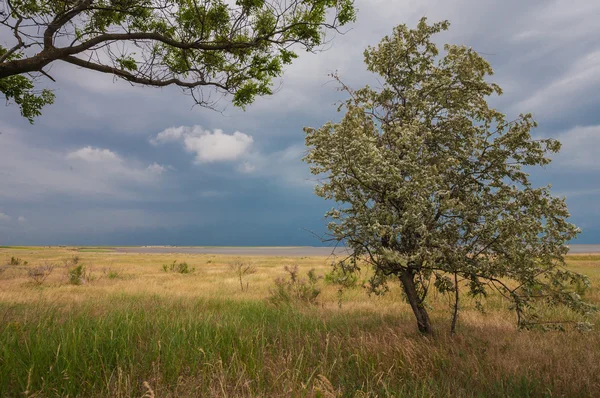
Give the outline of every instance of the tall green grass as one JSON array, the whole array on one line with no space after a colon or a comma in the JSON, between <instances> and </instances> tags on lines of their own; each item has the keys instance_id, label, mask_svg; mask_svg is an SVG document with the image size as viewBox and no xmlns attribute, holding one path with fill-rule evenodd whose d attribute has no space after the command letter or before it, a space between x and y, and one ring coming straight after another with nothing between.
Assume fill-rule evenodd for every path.
<instances>
[{"instance_id":1,"label":"tall green grass","mask_svg":"<svg viewBox=\"0 0 600 398\"><path fill-rule=\"evenodd\" d=\"M415 334L400 332L398 328L414 327L408 314L388 316L358 311L325 313L318 308L300 310L292 307L276 308L262 301L194 300L166 300L157 296L134 296L120 295L109 297L101 304L89 302L63 307L47 302L0 306L0 378L0 396L7 397L28 395L84 397L103 396L141 396L147 392L144 382L159 396L354 396L362 392L364 396L541 396L551 394L555 387L549 377L542 378L534 369L516 374L500 371L487 361L486 350L492 349L485 339L470 335L468 343L444 337L431 341ZM573 384L558 392L584 396L593 393L586 384Z\"/></svg>"},{"instance_id":2,"label":"tall green grass","mask_svg":"<svg viewBox=\"0 0 600 398\"><path fill-rule=\"evenodd\" d=\"M143 300L123 297L109 306L117 309L101 314L90 304L68 311L40 303L37 307L19 306L10 310L20 313L20 321L7 322L1 332L0 396L12 396L28 391L74 396L104 395L116 391L139 394L142 381L152 381L168 391L173 391L182 377L201 379L207 388L218 378L252 380L252 385L243 386L244 392L260 394L276 387L278 383L270 379L272 372L264 372L269 360L287 351L291 354L300 349L291 364L299 381L309 381L316 363L313 348L332 326L289 309L277 310L259 303L240 303L199 300L191 304L176 301L165 303L158 298ZM0 311L11 311L4 306Z\"/></svg>"}]
</instances>

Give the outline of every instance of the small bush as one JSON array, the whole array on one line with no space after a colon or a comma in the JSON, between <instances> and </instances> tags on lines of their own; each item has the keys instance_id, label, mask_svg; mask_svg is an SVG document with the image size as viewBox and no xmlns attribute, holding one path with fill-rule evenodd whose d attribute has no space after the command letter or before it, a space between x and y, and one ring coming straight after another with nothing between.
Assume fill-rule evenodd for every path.
<instances>
[{"instance_id":1,"label":"small bush","mask_svg":"<svg viewBox=\"0 0 600 398\"><path fill-rule=\"evenodd\" d=\"M250 263L246 263L240 260L237 260L229 264L229 268L236 276L239 280L240 285L242 292L248 290L248 282L244 285L243 280L244 276L255 273L256 271L256 267Z\"/></svg>"},{"instance_id":2,"label":"small bush","mask_svg":"<svg viewBox=\"0 0 600 398\"><path fill-rule=\"evenodd\" d=\"M28 276L35 284L40 285L44 282L54 269L55 265L50 263L46 263L42 265L32 268L28 270Z\"/></svg>"},{"instance_id":3,"label":"small bush","mask_svg":"<svg viewBox=\"0 0 600 398\"><path fill-rule=\"evenodd\" d=\"M105 268L101 271L103 271L104 276L108 278L109 279L121 279L122 277L122 272L111 268Z\"/></svg>"},{"instance_id":4,"label":"small bush","mask_svg":"<svg viewBox=\"0 0 600 398\"><path fill-rule=\"evenodd\" d=\"M82 263L76 266L68 269L68 280L70 284L75 285L79 285L88 283L92 280L91 273Z\"/></svg>"},{"instance_id":5,"label":"small bush","mask_svg":"<svg viewBox=\"0 0 600 398\"><path fill-rule=\"evenodd\" d=\"M10 260L9 265L17 266L22 265L27 265L29 261L25 261L20 258L12 256Z\"/></svg>"},{"instance_id":6,"label":"small bush","mask_svg":"<svg viewBox=\"0 0 600 398\"><path fill-rule=\"evenodd\" d=\"M314 269L307 271L307 278L300 278L297 264L290 267L285 265L284 269L288 274L288 279L279 277L275 279L275 287L269 290L270 294L269 301L275 305L290 305L296 303L300 303L317 304L317 299L322 290L317 286L318 282L322 277L316 275Z\"/></svg>"},{"instance_id":7,"label":"small bush","mask_svg":"<svg viewBox=\"0 0 600 398\"><path fill-rule=\"evenodd\" d=\"M174 272L182 274L187 274L191 273L195 271L195 269L190 267L189 266L186 262L178 263L175 260L173 263L169 264L163 264L162 268L164 272Z\"/></svg>"},{"instance_id":8,"label":"small bush","mask_svg":"<svg viewBox=\"0 0 600 398\"><path fill-rule=\"evenodd\" d=\"M108 276L109 279L117 279L121 278L121 273L117 271L109 271L107 276Z\"/></svg>"},{"instance_id":9,"label":"small bush","mask_svg":"<svg viewBox=\"0 0 600 398\"><path fill-rule=\"evenodd\" d=\"M177 267L177 272L183 274L185 274L193 272L195 270L194 268L190 268L187 263L183 262L184 263L179 263Z\"/></svg>"},{"instance_id":10,"label":"small bush","mask_svg":"<svg viewBox=\"0 0 600 398\"><path fill-rule=\"evenodd\" d=\"M68 279L70 284L77 285L81 284L81 276L83 272L83 266L79 265L68 270Z\"/></svg>"}]
</instances>

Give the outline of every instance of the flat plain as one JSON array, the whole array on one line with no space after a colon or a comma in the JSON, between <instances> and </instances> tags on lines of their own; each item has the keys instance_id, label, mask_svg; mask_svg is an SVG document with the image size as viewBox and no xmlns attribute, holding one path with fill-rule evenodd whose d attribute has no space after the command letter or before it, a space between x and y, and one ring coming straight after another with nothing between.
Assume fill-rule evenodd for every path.
<instances>
[{"instance_id":1,"label":"flat plain","mask_svg":"<svg viewBox=\"0 0 600 398\"><path fill-rule=\"evenodd\" d=\"M120 253L104 248L61 248L1 247L0 295L0 396L165 397L226 396L270 397L299 396L313 397L458 396L596 396L600 388L600 316L596 313L589 317L593 330L580 332L573 325L579 318L561 309L546 309L547 318L566 320L563 331L517 330L515 318L504 299L492 293L485 301L485 312L478 311L473 300L463 295L457 335L449 335L450 297L433 294L429 303L436 334L433 338L419 335L409 306L403 300L399 287L392 282L389 294L370 297L360 285L368 276L365 270L358 278L355 287L339 292L338 286L321 277L315 287L321 291L314 302L272 303L276 278L290 279L283 267L297 265L301 279L312 268L319 277L330 273L332 256L297 257L253 255L145 253ZM569 268L588 275L593 285L584 298L600 306L600 254L579 254L568 256ZM242 283L229 265L236 262L251 264L256 271L242 277ZM43 282L35 282L35 271L49 265L55 267ZM187 263L187 273L176 272L181 262ZM83 265L74 285L72 270Z\"/></svg>"}]
</instances>

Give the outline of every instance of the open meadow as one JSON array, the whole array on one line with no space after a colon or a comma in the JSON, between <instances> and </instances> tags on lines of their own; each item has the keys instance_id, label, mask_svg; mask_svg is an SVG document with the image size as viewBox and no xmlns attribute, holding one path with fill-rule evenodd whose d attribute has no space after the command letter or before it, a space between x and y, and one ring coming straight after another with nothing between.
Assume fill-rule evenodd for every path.
<instances>
[{"instance_id":1,"label":"open meadow","mask_svg":"<svg viewBox=\"0 0 600 398\"><path fill-rule=\"evenodd\" d=\"M290 278L283 267L297 264L301 279L313 268L318 277L331 272L331 258L208 255L204 254L126 254L98 248L0 248L0 290L0 397L84 396L145 397L241 396L260 397L304 396L308 397L461 396L598 396L600 385L600 315L591 315L592 331L582 332L567 324L564 331L518 331L514 315L500 296L490 295L485 304L486 312L479 312L470 298L462 297L457 336L448 334L451 301L447 296L433 294L429 302L436 334L434 339L419 335L410 308L403 300L397 285L385 296L368 296L360 286L365 275L359 277L354 288L340 292L326 277L299 287L309 298L288 304L276 287L275 278ZM584 298L600 306L600 255L569 255L569 267L590 277L593 286ZM254 267L241 279L229 265L238 260ZM552 309L551 317L568 320L571 315Z\"/></svg>"}]
</instances>

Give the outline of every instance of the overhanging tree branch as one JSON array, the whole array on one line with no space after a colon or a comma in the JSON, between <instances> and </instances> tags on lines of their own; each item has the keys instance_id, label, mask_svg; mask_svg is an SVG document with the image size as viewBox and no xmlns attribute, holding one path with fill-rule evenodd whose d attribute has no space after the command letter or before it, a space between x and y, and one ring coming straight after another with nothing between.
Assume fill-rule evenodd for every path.
<instances>
[{"instance_id":1,"label":"overhanging tree branch","mask_svg":"<svg viewBox=\"0 0 600 398\"><path fill-rule=\"evenodd\" d=\"M226 91L229 89L225 86L215 82L198 81L192 82L188 82L173 78L163 80L146 78L137 76L127 71L120 69L83 60L73 56L66 56L62 61L88 69L110 74L113 74L122 78L130 82L145 85L159 87L174 85L190 89L201 86L214 86Z\"/></svg>"},{"instance_id":2,"label":"overhanging tree branch","mask_svg":"<svg viewBox=\"0 0 600 398\"><path fill-rule=\"evenodd\" d=\"M203 106L211 107L201 89L213 90L222 95L233 94L233 105L243 107L252 102L256 96L272 94L272 80L282 75L285 65L290 64L297 55L291 50L294 45L311 51L322 46L326 31L340 32L338 27L354 20L354 0L278 0L229 2L218 0L143 0L117 1L93 0L32 0L17 2L6 0L9 8L7 16L0 20L0 25L11 29L16 39L15 43L7 49L0 47L0 80L21 76L27 79L30 74L49 77L43 70L47 65L60 60L96 72L108 73L133 83L158 87L173 85L189 89L195 101ZM13 90L0 86L4 94L13 99ZM44 101L30 101L33 108L40 109ZM22 97L31 100L36 97ZM34 83L29 80L28 87Z\"/></svg>"},{"instance_id":3,"label":"overhanging tree branch","mask_svg":"<svg viewBox=\"0 0 600 398\"><path fill-rule=\"evenodd\" d=\"M43 38L44 48L47 50L54 47L54 36L57 31L76 16L82 12L92 4L94 0L83 0L72 9L68 11L63 14L58 14L48 26L44 33Z\"/></svg>"}]
</instances>

